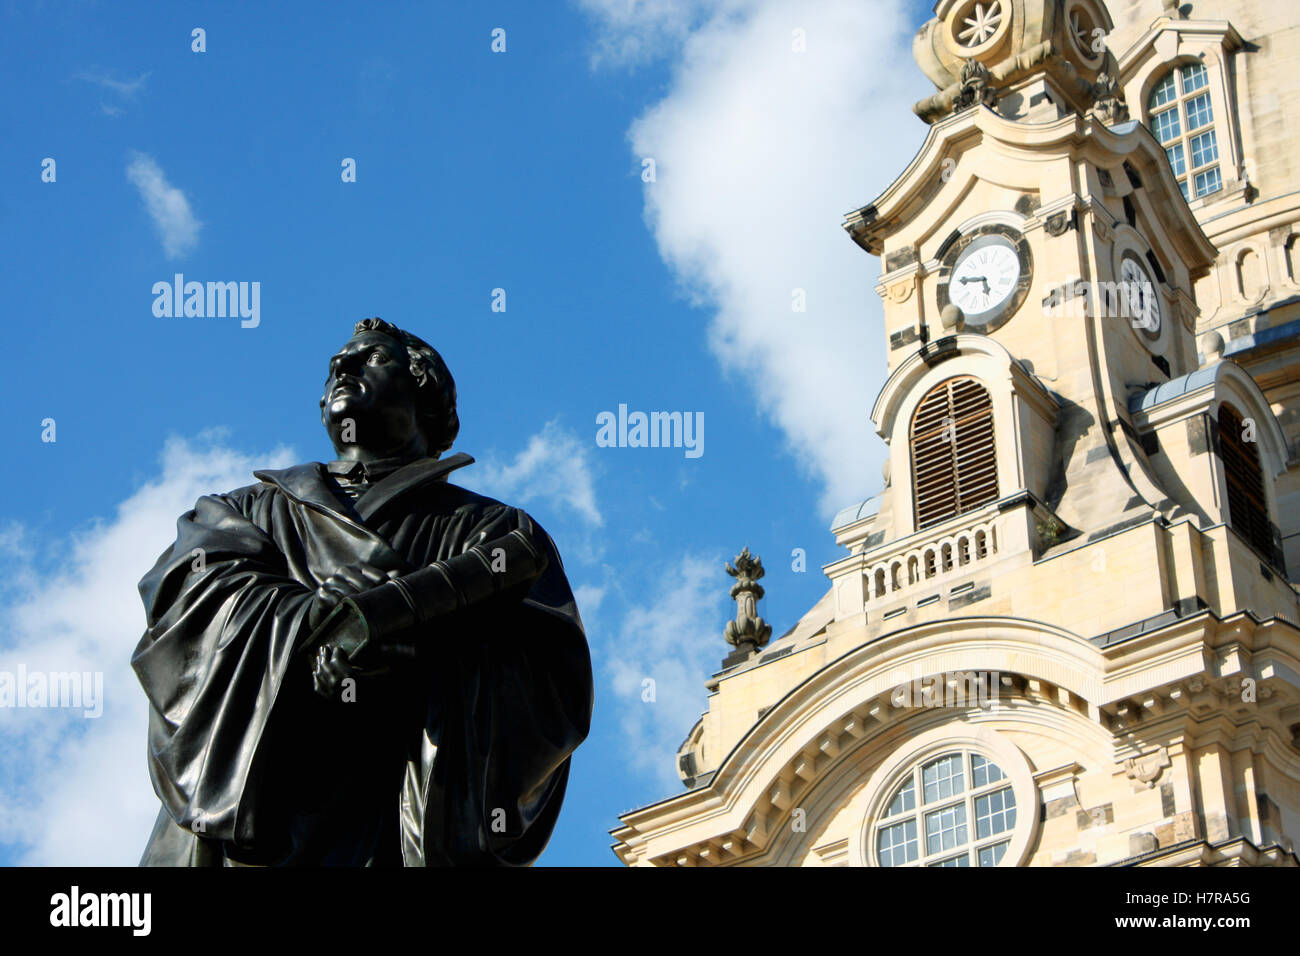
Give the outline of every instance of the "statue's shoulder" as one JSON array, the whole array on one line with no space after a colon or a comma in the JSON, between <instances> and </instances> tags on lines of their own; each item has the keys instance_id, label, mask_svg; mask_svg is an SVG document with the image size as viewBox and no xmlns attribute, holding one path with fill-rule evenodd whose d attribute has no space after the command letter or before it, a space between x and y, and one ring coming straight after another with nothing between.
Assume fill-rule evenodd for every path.
<instances>
[{"instance_id":1,"label":"statue's shoulder","mask_svg":"<svg viewBox=\"0 0 1300 956\"><path fill-rule=\"evenodd\" d=\"M256 482L226 492L201 496L195 508L201 513L205 513L206 508L231 509L249 519L260 506L259 503L268 496L277 493L277 489L263 482Z\"/></svg>"},{"instance_id":2,"label":"statue's shoulder","mask_svg":"<svg viewBox=\"0 0 1300 956\"><path fill-rule=\"evenodd\" d=\"M458 512L486 516L493 516L510 512L521 512L519 509L493 498L449 482L440 482L443 500L447 507Z\"/></svg>"},{"instance_id":3,"label":"statue's shoulder","mask_svg":"<svg viewBox=\"0 0 1300 956\"><path fill-rule=\"evenodd\" d=\"M319 482L320 466L319 462L308 462L281 469L259 469L252 474L257 481L224 493L208 496L247 513L249 507L259 501L281 493L286 489L305 488L313 482Z\"/></svg>"},{"instance_id":4,"label":"statue's shoulder","mask_svg":"<svg viewBox=\"0 0 1300 956\"><path fill-rule=\"evenodd\" d=\"M254 478L259 479L259 483L246 486L238 491L256 490L267 485L291 486L306 480L319 479L323 465L319 462L311 461L279 469L259 469L253 473Z\"/></svg>"},{"instance_id":5,"label":"statue's shoulder","mask_svg":"<svg viewBox=\"0 0 1300 956\"><path fill-rule=\"evenodd\" d=\"M259 481L225 492L217 497L241 501L261 496L273 492L274 487Z\"/></svg>"},{"instance_id":6,"label":"statue's shoulder","mask_svg":"<svg viewBox=\"0 0 1300 956\"><path fill-rule=\"evenodd\" d=\"M518 528L540 535L543 539L550 540L544 530L534 517L524 509L446 482L442 482L446 513L452 514L463 523L479 529L490 529L493 534L505 533Z\"/></svg>"}]
</instances>

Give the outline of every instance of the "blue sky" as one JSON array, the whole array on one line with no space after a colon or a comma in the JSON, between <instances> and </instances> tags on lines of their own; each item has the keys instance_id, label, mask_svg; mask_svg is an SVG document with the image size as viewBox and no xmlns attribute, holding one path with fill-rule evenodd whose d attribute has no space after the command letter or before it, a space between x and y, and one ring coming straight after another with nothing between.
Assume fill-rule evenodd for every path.
<instances>
[{"instance_id":1,"label":"blue sky","mask_svg":"<svg viewBox=\"0 0 1300 956\"><path fill-rule=\"evenodd\" d=\"M0 290L17 348L0 435L22 493L0 508L0 669L104 670L104 716L89 721L61 711L0 711L0 863L135 863L156 809L145 770L145 703L127 662L144 624L135 587L197 495L249 483L253 468L333 457L317 414L327 360L359 318L377 314L430 340L458 380L462 432L455 448L479 459L458 481L527 508L557 539L589 630L598 689L592 738L577 752L564 812L542 865L615 865L607 832L622 811L678 792L671 753L707 704L703 682L728 650L720 633L732 610L723 562L747 544L768 566L761 612L780 635L824 593L819 566L837 556L826 525L834 510L878 492L885 450L867 419L885 368L875 261L841 234L840 214L873 199L907 163L926 133L909 104L931 91L910 58L910 39L930 8L891 0L666 0L557 2L319 5L11 3L0 7L0 177ZM260 283L260 317L254 329L233 318L155 317L153 285L180 272L187 280ZM596 415L619 408L703 413L704 450L597 447ZM656 702L640 700L645 676L657 680ZM191 50L193 28L206 30L206 52ZM356 160L356 182L341 181L343 159ZM505 52L492 52L492 29L505 29ZM792 569L794 548L807 551L807 571ZM43 420L54 419L56 441L42 441ZM505 311L493 311L493 289L505 289ZM41 181L44 159L54 159L54 182Z\"/></svg>"}]
</instances>

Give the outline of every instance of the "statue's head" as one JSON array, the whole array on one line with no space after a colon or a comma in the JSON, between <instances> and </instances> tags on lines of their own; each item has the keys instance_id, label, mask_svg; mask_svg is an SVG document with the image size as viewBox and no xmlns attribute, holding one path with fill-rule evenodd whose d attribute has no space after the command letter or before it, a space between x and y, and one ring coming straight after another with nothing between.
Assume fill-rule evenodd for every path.
<instances>
[{"instance_id":1,"label":"statue's head","mask_svg":"<svg viewBox=\"0 0 1300 956\"><path fill-rule=\"evenodd\" d=\"M455 382L438 352L421 339L381 319L369 317L355 324L353 336L330 360L330 369L321 403L322 420L340 457L378 458L399 455L406 457L438 456L452 445L459 431Z\"/></svg>"}]
</instances>

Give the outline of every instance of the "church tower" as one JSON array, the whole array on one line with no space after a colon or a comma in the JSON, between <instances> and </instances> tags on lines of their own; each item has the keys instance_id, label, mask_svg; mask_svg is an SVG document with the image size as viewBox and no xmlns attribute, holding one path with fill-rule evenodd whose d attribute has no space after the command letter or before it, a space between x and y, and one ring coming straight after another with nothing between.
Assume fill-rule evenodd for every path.
<instances>
[{"instance_id":1,"label":"church tower","mask_svg":"<svg viewBox=\"0 0 1300 956\"><path fill-rule=\"evenodd\" d=\"M1179 168L1164 138L1132 113L1122 63L1107 44L1117 29L1101 0L940 0L913 44L915 57L938 91L914 107L930 129L912 164L872 202L849 214L843 226L854 243L881 261L888 377L869 415L890 453L881 494L841 511L830 529L844 555L823 568L829 590L791 630L769 643L752 603L762 565L745 552L736 562L738 618L726 631L735 649L709 684L709 707L677 755L685 792L621 816L614 850L627 865L1029 866L1034 865L1296 865L1300 825L1300 604L1283 542L1285 483L1297 468L1276 410L1289 413L1288 384L1271 383L1271 397L1203 319L1198 293L1222 264L1195 211L1198 165ZM1173 102L1193 101L1199 75L1191 61L1175 63Z\"/></svg>"}]
</instances>

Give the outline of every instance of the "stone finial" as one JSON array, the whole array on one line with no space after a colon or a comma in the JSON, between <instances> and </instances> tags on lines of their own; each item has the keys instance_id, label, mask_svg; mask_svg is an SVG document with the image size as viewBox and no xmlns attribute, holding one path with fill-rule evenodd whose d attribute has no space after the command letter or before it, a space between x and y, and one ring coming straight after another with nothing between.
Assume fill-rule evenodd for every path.
<instances>
[{"instance_id":1,"label":"stone finial","mask_svg":"<svg viewBox=\"0 0 1300 956\"><path fill-rule=\"evenodd\" d=\"M977 59L967 58L960 74L960 89L953 102L953 111L958 112L978 104L985 106L991 109L996 109L998 98L997 91L990 85L991 75L987 67Z\"/></svg>"},{"instance_id":2,"label":"stone finial","mask_svg":"<svg viewBox=\"0 0 1300 956\"><path fill-rule=\"evenodd\" d=\"M730 596L737 602L736 619L728 622L724 632L725 639L736 648L736 652L729 656L728 661L739 655L747 656L766 645L771 635L771 627L757 615L757 601L764 596L764 589L756 582L766 574L760 558L750 554L747 545L736 558L734 566L729 562L725 567L726 572L736 580L730 591Z\"/></svg>"}]
</instances>

